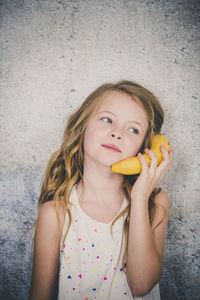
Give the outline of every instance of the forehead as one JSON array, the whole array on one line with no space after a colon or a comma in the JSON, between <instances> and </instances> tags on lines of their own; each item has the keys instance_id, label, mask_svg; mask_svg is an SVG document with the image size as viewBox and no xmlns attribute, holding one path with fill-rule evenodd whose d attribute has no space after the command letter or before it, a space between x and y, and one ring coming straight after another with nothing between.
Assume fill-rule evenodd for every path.
<instances>
[{"instance_id":1,"label":"forehead","mask_svg":"<svg viewBox=\"0 0 200 300\"><path fill-rule=\"evenodd\" d=\"M105 96L98 106L96 110L96 113L100 113L102 111L109 111L115 114L124 114L129 118L134 118L137 116L147 120L147 115L145 110L142 105L137 98L133 98L129 95L124 92L116 91L111 91Z\"/></svg>"}]
</instances>

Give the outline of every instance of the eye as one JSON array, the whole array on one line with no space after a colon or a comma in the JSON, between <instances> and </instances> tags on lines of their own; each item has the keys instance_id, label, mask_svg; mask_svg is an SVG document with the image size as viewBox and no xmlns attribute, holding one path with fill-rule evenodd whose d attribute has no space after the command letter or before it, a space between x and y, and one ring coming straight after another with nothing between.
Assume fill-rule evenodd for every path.
<instances>
[{"instance_id":1,"label":"eye","mask_svg":"<svg viewBox=\"0 0 200 300\"><path fill-rule=\"evenodd\" d=\"M112 120L109 118L105 117L100 119L106 123L108 123L112 124Z\"/></svg>"},{"instance_id":2,"label":"eye","mask_svg":"<svg viewBox=\"0 0 200 300\"><path fill-rule=\"evenodd\" d=\"M129 131L135 134L139 134L139 133L138 129L134 128L129 128Z\"/></svg>"}]
</instances>

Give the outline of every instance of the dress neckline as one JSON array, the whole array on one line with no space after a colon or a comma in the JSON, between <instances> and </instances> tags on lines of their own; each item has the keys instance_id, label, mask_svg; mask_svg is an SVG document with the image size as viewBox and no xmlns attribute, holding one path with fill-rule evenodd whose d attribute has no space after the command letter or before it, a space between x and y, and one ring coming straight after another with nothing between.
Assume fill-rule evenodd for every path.
<instances>
[{"instance_id":1,"label":"dress neckline","mask_svg":"<svg viewBox=\"0 0 200 300\"><path fill-rule=\"evenodd\" d=\"M92 222L103 226L107 226L111 225L114 220L128 204L126 197L124 197L124 199L122 203L121 207L114 217L113 217L111 221L107 222L102 222L95 219L89 216L82 208L79 202L78 195L76 189L76 185L74 185L74 186L71 193L73 198L73 202L72 203L74 202L78 208L82 215L83 215L88 219L92 221Z\"/></svg>"}]
</instances>

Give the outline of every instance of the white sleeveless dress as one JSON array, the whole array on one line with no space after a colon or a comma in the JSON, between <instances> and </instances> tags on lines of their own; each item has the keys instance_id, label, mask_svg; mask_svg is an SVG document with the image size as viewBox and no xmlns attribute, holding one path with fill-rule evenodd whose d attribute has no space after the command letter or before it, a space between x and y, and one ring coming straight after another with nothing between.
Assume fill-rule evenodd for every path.
<instances>
[{"instance_id":1,"label":"white sleeveless dress","mask_svg":"<svg viewBox=\"0 0 200 300\"><path fill-rule=\"evenodd\" d=\"M125 273L122 269L122 259L124 246L123 231L123 223L125 216L118 219L114 225L111 237L110 229L112 221L109 223L102 223L95 220L85 214L79 204L78 197L74 185L70 197L70 201L73 205L71 206L72 222L66 239L64 243L64 248L62 251L62 243L68 224L68 213L66 215L60 247L60 261L59 284L58 300L91 300L95 299L100 300L128 300L132 299L143 300L160 300L159 283L154 287L148 295L141 297L135 297L132 295L127 282ZM127 206L127 200L125 199L118 214Z\"/></svg>"}]
</instances>

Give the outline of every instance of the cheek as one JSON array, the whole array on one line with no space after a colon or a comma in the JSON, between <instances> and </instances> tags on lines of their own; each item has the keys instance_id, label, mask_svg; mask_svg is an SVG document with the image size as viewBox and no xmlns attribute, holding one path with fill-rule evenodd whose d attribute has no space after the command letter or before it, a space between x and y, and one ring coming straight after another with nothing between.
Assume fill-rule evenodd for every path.
<instances>
[{"instance_id":1,"label":"cheek","mask_svg":"<svg viewBox=\"0 0 200 300\"><path fill-rule=\"evenodd\" d=\"M88 128L85 133L84 142L84 151L89 152L91 152L94 147L96 141L97 143L98 133L95 129L96 128Z\"/></svg>"},{"instance_id":2,"label":"cheek","mask_svg":"<svg viewBox=\"0 0 200 300\"><path fill-rule=\"evenodd\" d=\"M130 140L127 146L127 150L129 157L136 156L140 148L142 143L141 141L136 141L138 142Z\"/></svg>"},{"instance_id":3,"label":"cheek","mask_svg":"<svg viewBox=\"0 0 200 300\"><path fill-rule=\"evenodd\" d=\"M136 156L138 152L138 150L139 149L136 148L132 149L132 152L131 150L129 156L132 157Z\"/></svg>"}]
</instances>

